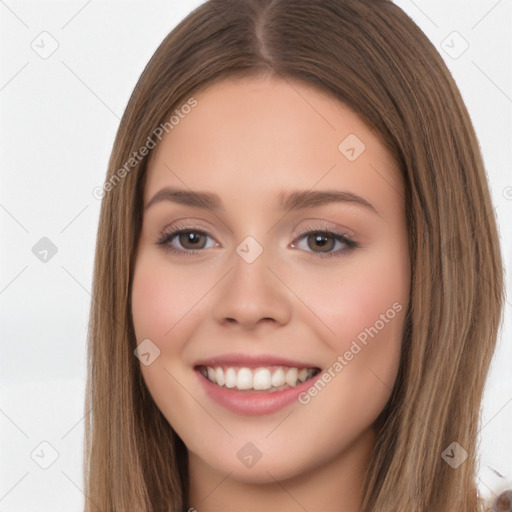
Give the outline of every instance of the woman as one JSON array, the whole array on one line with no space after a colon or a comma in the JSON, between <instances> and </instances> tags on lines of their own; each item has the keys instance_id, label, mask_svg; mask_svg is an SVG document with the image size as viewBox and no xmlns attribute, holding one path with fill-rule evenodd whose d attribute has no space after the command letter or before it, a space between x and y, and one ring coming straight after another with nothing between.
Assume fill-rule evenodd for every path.
<instances>
[{"instance_id":1,"label":"woman","mask_svg":"<svg viewBox=\"0 0 512 512\"><path fill-rule=\"evenodd\" d=\"M484 511L476 489L477 433L482 393L499 326L503 301L503 275L496 225L477 139L461 96L441 57L418 27L392 2L384 0L210 0L194 11L166 37L144 70L123 116L110 161L98 232L90 328L85 465L87 510L196 510Z\"/></svg>"}]
</instances>

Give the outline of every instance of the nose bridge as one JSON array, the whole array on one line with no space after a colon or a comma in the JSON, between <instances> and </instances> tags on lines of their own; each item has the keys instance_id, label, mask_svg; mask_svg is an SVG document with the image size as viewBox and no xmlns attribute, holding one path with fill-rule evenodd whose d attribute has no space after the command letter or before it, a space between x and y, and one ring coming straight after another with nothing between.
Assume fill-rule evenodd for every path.
<instances>
[{"instance_id":1,"label":"nose bridge","mask_svg":"<svg viewBox=\"0 0 512 512\"><path fill-rule=\"evenodd\" d=\"M249 328L255 326L261 319L272 320L278 323L287 323L291 312L291 304L285 288L269 269L279 264L270 260L274 251L265 249L254 237L248 236L239 243L230 259L231 270L223 281L220 291L216 297L213 313L218 323L235 322Z\"/></svg>"}]
</instances>

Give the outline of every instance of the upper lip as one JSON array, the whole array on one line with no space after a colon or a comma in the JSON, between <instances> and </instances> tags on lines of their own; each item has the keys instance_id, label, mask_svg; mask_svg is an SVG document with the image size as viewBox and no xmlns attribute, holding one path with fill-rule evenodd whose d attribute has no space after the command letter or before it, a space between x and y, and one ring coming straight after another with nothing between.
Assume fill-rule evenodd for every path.
<instances>
[{"instance_id":1,"label":"upper lip","mask_svg":"<svg viewBox=\"0 0 512 512\"><path fill-rule=\"evenodd\" d=\"M294 360L284 357L267 354L259 354L255 355L236 353L231 353L214 356L209 358L196 361L193 366L197 367L202 366L208 366L212 367L219 366L241 366L251 368L274 366L285 366L295 368L320 368L316 365L308 362Z\"/></svg>"}]
</instances>

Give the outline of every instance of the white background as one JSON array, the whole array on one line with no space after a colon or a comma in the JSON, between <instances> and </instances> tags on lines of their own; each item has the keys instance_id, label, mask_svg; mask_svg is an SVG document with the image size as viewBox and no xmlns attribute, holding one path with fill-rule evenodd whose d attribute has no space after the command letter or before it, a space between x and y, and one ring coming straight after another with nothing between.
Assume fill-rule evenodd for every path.
<instances>
[{"instance_id":1,"label":"white background","mask_svg":"<svg viewBox=\"0 0 512 512\"><path fill-rule=\"evenodd\" d=\"M81 463L83 427L83 398L85 382L85 349L95 240L100 204L91 191L102 184L119 120L142 69L167 33L201 1L29 1L0 0L0 57L1 155L0 224L2 228L0 274L1 359L0 366L0 512L79 511L83 506ZM508 292L511 288L512 230L511 114L512 110L511 64L512 0L447 1L401 0L396 2L413 18L439 50L456 79L473 120L486 163L508 271ZM509 293L502 336L489 379L482 414L481 447L481 489L487 494L505 483L487 468L487 464L512 479L512 384L511 299ZM32 253L32 248L42 237L50 238L58 252L45 264ZM59 48L45 60L30 46L50 48L54 39ZM52 462L52 448L59 454L48 470L37 465Z\"/></svg>"}]
</instances>

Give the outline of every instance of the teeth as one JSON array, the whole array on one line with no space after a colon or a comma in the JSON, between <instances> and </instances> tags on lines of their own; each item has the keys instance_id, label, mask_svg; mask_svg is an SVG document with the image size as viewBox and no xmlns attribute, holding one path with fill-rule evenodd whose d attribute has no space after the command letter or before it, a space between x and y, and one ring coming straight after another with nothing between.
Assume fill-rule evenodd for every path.
<instances>
[{"instance_id":1,"label":"teeth","mask_svg":"<svg viewBox=\"0 0 512 512\"><path fill-rule=\"evenodd\" d=\"M232 368L228 368L226 372L225 373L225 386L229 388L234 388L237 384L237 376L235 370Z\"/></svg>"},{"instance_id":2,"label":"teeth","mask_svg":"<svg viewBox=\"0 0 512 512\"><path fill-rule=\"evenodd\" d=\"M219 386L223 386L225 383L224 372L222 368L219 367L215 369L215 384L216 382Z\"/></svg>"},{"instance_id":3,"label":"teeth","mask_svg":"<svg viewBox=\"0 0 512 512\"><path fill-rule=\"evenodd\" d=\"M298 377L301 382L304 382L308 377L308 369L306 368L301 368L298 373Z\"/></svg>"},{"instance_id":4,"label":"teeth","mask_svg":"<svg viewBox=\"0 0 512 512\"><path fill-rule=\"evenodd\" d=\"M279 367L272 369L263 367L252 370L246 367L239 368L238 371L233 367L208 367L201 367L201 373L209 380L215 384L229 388L235 388L241 390L267 390L274 391L290 387L294 387L315 375L317 373L315 368L300 368Z\"/></svg>"},{"instance_id":5,"label":"teeth","mask_svg":"<svg viewBox=\"0 0 512 512\"><path fill-rule=\"evenodd\" d=\"M296 368L290 368L286 373L285 382L290 386L294 386L297 384L298 374L298 369Z\"/></svg>"},{"instance_id":6,"label":"teeth","mask_svg":"<svg viewBox=\"0 0 512 512\"><path fill-rule=\"evenodd\" d=\"M253 378L253 389L258 390L264 390L269 389L272 387L270 370L265 368L260 368L254 373Z\"/></svg>"},{"instance_id":7,"label":"teeth","mask_svg":"<svg viewBox=\"0 0 512 512\"><path fill-rule=\"evenodd\" d=\"M251 389L253 386L253 376L251 371L247 368L241 368L238 373L236 383L236 387L241 390Z\"/></svg>"},{"instance_id":8,"label":"teeth","mask_svg":"<svg viewBox=\"0 0 512 512\"><path fill-rule=\"evenodd\" d=\"M285 373L283 369L284 368L278 368L273 374L271 379L271 383L273 387L279 387L284 385L285 383Z\"/></svg>"}]
</instances>

